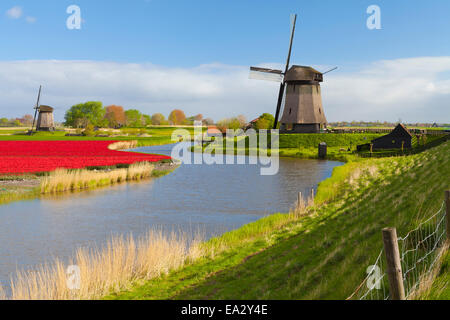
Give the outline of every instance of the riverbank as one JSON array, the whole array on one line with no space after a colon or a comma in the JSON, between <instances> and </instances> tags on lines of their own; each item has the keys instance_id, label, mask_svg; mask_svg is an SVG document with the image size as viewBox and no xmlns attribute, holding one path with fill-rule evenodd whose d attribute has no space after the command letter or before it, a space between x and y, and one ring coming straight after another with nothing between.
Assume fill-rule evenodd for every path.
<instances>
[{"instance_id":1,"label":"riverbank","mask_svg":"<svg viewBox=\"0 0 450 320\"><path fill-rule=\"evenodd\" d=\"M440 146L414 156L379 159L371 159L348 163L335 169L332 177L320 184L314 204L300 214L275 214L206 242L202 246L205 254L197 260L180 269L150 281L135 281L134 287L126 291L109 295L106 299L347 299L366 276L366 270L376 259L382 247L381 230L388 226L396 226L399 235L404 235L436 212L442 204L444 191L450 187L450 170L449 161L450 143L446 142ZM442 295L448 294L448 288L444 288Z\"/></svg>"},{"instance_id":2,"label":"riverbank","mask_svg":"<svg viewBox=\"0 0 450 320\"><path fill-rule=\"evenodd\" d=\"M123 167L112 167L92 170L82 169L73 170L59 169L45 174L37 175L15 176L4 176L0 177L0 205L16 201L29 200L39 197L39 195L90 190L127 182L161 177L175 170L179 166L171 162L165 161L151 164L145 162Z\"/></svg>"}]
</instances>

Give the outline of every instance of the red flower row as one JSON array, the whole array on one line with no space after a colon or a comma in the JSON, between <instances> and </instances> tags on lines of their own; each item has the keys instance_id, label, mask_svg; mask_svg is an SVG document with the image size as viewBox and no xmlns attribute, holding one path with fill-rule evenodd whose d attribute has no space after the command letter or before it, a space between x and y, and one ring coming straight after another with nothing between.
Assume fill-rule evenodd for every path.
<instances>
[{"instance_id":1,"label":"red flower row","mask_svg":"<svg viewBox=\"0 0 450 320\"><path fill-rule=\"evenodd\" d=\"M116 141L0 141L0 174L35 173L52 171L59 168L74 169L96 166L112 166L120 164L132 164L140 162L155 162L171 158L167 156L144 154L132 152L126 152L110 150L108 146Z\"/></svg>"}]
</instances>

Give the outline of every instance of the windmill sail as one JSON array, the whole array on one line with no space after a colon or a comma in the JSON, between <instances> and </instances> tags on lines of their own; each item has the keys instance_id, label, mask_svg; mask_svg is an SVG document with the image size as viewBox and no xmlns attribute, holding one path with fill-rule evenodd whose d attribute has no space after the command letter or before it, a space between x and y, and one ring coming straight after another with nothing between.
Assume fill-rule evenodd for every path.
<instances>
[{"instance_id":1,"label":"windmill sail","mask_svg":"<svg viewBox=\"0 0 450 320\"><path fill-rule=\"evenodd\" d=\"M275 117L274 129L278 128L277 127L279 118L286 92L286 86L284 78L288 71L290 66L290 61L291 57L296 25L297 18L297 14L293 14L291 17L291 27L290 42L286 65L285 71L276 70L272 69L252 67L250 69L250 79L264 80L275 81L280 83L280 88L278 97L277 106Z\"/></svg>"},{"instance_id":2,"label":"windmill sail","mask_svg":"<svg viewBox=\"0 0 450 320\"><path fill-rule=\"evenodd\" d=\"M298 14L293 14L295 15L291 15L291 31L290 42L287 60L286 67L284 74L288 74L287 73L289 69L291 56L296 27L297 15ZM275 116L274 127L273 129L277 129L281 109L284 97L285 91L285 84L286 83L282 82L280 88L279 95L276 112Z\"/></svg>"},{"instance_id":3,"label":"windmill sail","mask_svg":"<svg viewBox=\"0 0 450 320\"><path fill-rule=\"evenodd\" d=\"M39 89L38 97L37 100L36 105L34 109L35 109L35 112L33 121L30 133L30 135L33 131L33 129L35 125L37 113L38 113L40 104L40 98L41 96L42 84Z\"/></svg>"},{"instance_id":4,"label":"windmill sail","mask_svg":"<svg viewBox=\"0 0 450 320\"><path fill-rule=\"evenodd\" d=\"M278 82L282 82L284 78L284 76L281 70L268 69L266 68L251 67L250 69L250 73L249 78L251 79L260 80L264 80Z\"/></svg>"}]
</instances>

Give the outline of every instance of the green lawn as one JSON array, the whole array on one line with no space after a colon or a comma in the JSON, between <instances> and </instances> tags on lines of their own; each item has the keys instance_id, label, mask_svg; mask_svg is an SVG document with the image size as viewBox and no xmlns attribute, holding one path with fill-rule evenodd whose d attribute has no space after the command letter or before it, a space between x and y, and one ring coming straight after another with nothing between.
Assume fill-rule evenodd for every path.
<instances>
[{"instance_id":1,"label":"green lawn","mask_svg":"<svg viewBox=\"0 0 450 320\"><path fill-rule=\"evenodd\" d=\"M208 255L184 268L170 273L166 276L143 283L138 281L130 291L110 295L107 299L345 299L351 294L366 276L366 270L375 260L382 247L381 230L386 227L396 227L401 237L439 209L444 197L444 191L450 188L450 168L449 164L450 142L445 143L418 155L396 158L370 159L357 162L351 162L335 169L332 177L320 184L315 205L306 217L295 218L286 214L276 214L204 243ZM438 294L443 297L448 297L447 285ZM436 280L440 284L448 282L447 272L443 271L443 281Z\"/></svg>"}]
</instances>

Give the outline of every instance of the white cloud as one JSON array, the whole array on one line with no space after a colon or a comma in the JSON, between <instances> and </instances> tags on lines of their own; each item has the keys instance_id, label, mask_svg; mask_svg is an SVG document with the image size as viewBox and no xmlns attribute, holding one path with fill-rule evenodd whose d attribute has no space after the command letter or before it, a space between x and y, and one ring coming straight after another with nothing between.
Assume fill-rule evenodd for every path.
<instances>
[{"instance_id":1,"label":"white cloud","mask_svg":"<svg viewBox=\"0 0 450 320\"><path fill-rule=\"evenodd\" d=\"M339 120L395 120L400 118L405 121L427 121L450 122L450 80L442 79L441 75L450 72L450 57L422 57L404 59L379 61L372 64L355 73L335 73L325 77L325 83L323 87L324 105L329 117Z\"/></svg>"},{"instance_id":2,"label":"white cloud","mask_svg":"<svg viewBox=\"0 0 450 320\"><path fill-rule=\"evenodd\" d=\"M25 18L26 22L31 24L36 22L38 20L34 17L28 16Z\"/></svg>"},{"instance_id":3,"label":"white cloud","mask_svg":"<svg viewBox=\"0 0 450 320\"><path fill-rule=\"evenodd\" d=\"M248 80L248 67L217 64L204 65L193 68L170 68L147 64L82 61L46 61L26 61L0 62L0 116L14 117L31 112L35 101L39 84L44 84L42 103L56 107L56 117L62 121L65 112L71 105L88 100L99 100L106 104L120 104L127 108L138 108L148 114L159 112L167 114L174 108L180 108L190 115L200 113L217 120L224 117L243 114L250 119L264 112L274 113L279 86L275 82ZM445 72L450 72L450 57L405 59L376 62L358 72L347 73L341 69L333 74L326 75L323 90L324 107L329 121L344 120L385 120L394 121L400 118L405 121L427 121L450 122L449 102L450 98L450 80L445 78Z\"/></svg>"},{"instance_id":4,"label":"white cloud","mask_svg":"<svg viewBox=\"0 0 450 320\"><path fill-rule=\"evenodd\" d=\"M19 19L23 14L23 12L22 7L18 6L16 6L11 8L6 12L7 16L13 19Z\"/></svg>"}]
</instances>

